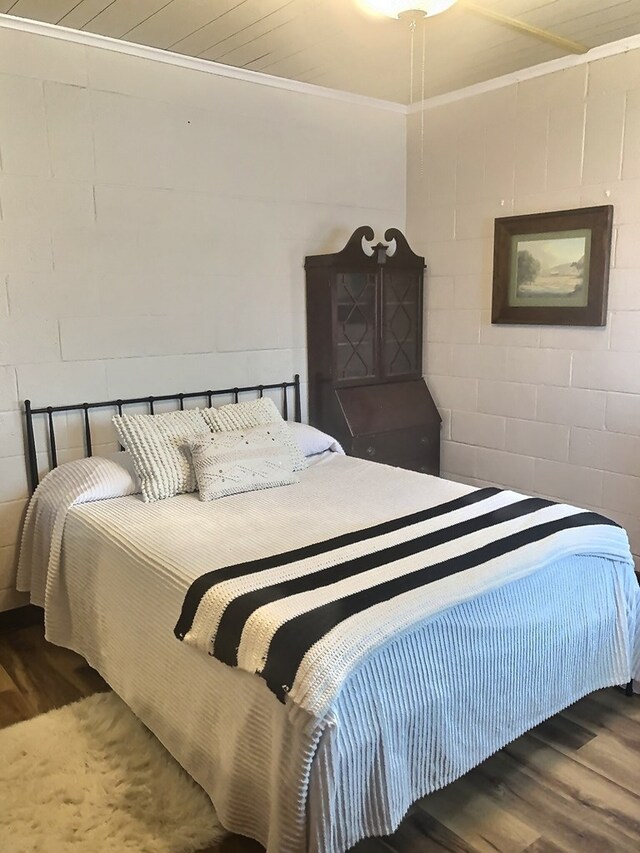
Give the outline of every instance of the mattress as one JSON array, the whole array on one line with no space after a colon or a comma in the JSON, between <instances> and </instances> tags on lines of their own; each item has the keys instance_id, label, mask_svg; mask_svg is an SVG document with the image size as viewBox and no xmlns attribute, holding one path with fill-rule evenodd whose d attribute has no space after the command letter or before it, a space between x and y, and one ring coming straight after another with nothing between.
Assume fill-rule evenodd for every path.
<instances>
[{"instance_id":1,"label":"mattress","mask_svg":"<svg viewBox=\"0 0 640 853\"><path fill-rule=\"evenodd\" d=\"M419 628L394 639L351 673L321 720L292 703L281 704L258 677L229 667L176 640L172 632L188 585L211 568L303 545L332 531L355 529L469 493L470 487L359 460L326 453L290 487L235 496L211 505L187 494L147 506L136 495L75 506L66 514L58 570L46 579L46 635L50 641L76 650L96 668L210 796L222 823L231 831L258 839L270 853L341 853L364 836L392 832L413 800L455 779L522 732L594 689L628 681L634 670L640 676L639 591L628 561L584 556L569 558L429 618Z\"/></svg>"}]
</instances>

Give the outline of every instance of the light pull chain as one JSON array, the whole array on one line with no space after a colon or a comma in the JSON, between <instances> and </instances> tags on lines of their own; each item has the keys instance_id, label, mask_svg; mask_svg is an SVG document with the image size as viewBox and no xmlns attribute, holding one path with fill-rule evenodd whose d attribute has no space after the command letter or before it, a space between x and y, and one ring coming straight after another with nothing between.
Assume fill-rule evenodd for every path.
<instances>
[{"instance_id":1,"label":"light pull chain","mask_svg":"<svg viewBox=\"0 0 640 853\"><path fill-rule=\"evenodd\" d=\"M426 17L424 17L422 23L422 67L421 72L422 76L421 85L421 135L420 158L420 178L423 179L424 167L424 133L425 111L424 104L425 100L426 48Z\"/></svg>"},{"instance_id":2,"label":"light pull chain","mask_svg":"<svg viewBox=\"0 0 640 853\"><path fill-rule=\"evenodd\" d=\"M412 19L409 26L411 35L410 36L410 95L409 104L413 105L414 79L414 42L416 26L416 20Z\"/></svg>"}]
</instances>

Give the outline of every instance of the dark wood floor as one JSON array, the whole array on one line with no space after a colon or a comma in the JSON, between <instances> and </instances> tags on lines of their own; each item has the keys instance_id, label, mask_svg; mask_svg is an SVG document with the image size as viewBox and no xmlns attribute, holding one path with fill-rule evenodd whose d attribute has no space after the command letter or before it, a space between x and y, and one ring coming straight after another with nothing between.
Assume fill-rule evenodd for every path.
<instances>
[{"instance_id":1,"label":"dark wood floor","mask_svg":"<svg viewBox=\"0 0 640 853\"><path fill-rule=\"evenodd\" d=\"M392 837L371 840L358 844L352 853L515 853L559 853L632 853L640 852L640 696L629 698L612 688L593 694L509 745L459 781L417 803ZM41 626L34 626L0 632L0 728L109 688L104 682L78 655L45 643ZM205 853L258 853L263 849L253 841L233 836Z\"/></svg>"}]
</instances>

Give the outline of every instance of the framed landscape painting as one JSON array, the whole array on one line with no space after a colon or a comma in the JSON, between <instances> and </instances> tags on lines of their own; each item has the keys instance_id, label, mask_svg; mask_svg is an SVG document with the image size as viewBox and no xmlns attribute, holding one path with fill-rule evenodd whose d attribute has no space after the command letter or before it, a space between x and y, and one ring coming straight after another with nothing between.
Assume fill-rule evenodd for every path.
<instances>
[{"instance_id":1,"label":"framed landscape painting","mask_svg":"<svg viewBox=\"0 0 640 853\"><path fill-rule=\"evenodd\" d=\"M607 298L613 215L613 206L608 205L572 210L500 218L495 221L492 317L492 323L600 326L606 325Z\"/></svg>"}]
</instances>

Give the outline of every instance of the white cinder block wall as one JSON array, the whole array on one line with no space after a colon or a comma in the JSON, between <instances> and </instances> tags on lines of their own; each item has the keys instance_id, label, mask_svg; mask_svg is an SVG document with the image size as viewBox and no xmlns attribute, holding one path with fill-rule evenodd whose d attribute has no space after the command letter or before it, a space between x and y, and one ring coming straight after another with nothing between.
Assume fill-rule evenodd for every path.
<instances>
[{"instance_id":1,"label":"white cinder block wall","mask_svg":"<svg viewBox=\"0 0 640 853\"><path fill-rule=\"evenodd\" d=\"M445 476L477 484L493 483L597 508L622 523L629 532L638 568L640 551L640 49L426 110L423 137L421 115L410 115L408 137L408 237L415 250L426 256L428 265L425 373L444 416L442 468ZM607 328L491 326L493 221L495 217L608 203L615 205L615 228Z\"/></svg>"},{"instance_id":2,"label":"white cinder block wall","mask_svg":"<svg viewBox=\"0 0 640 853\"><path fill-rule=\"evenodd\" d=\"M13 590L16 545L27 492L20 407L24 398L51 404L281 379L305 370L303 255L339 249L356 225L405 227L413 247L428 258L425 370L444 417L443 473L478 485L490 482L592 506L627 526L635 555L640 554L640 50L426 110L422 143L421 115L410 115L405 150L405 116L371 106L270 88L34 35L0 28L0 611L24 601ZM493 217L601 203L615 206L615 239L607 326L604 330L490 325ZM76 455L81 439L78 423L68 424L61 456Z\"/></svg>"},{"instance_id":3,"label":"white cinder block wall","mask_svg":"<svg viewBox=\"0 0 640 853\"><path fill-rule=\"evenodd\" d=\"M281 380L306 371L303 256L340 249L357 225L370 224L380 233L389 226L405 228L406 120L403 113L252 84L0 27L0 611L23 602L13 590L16 545L27 492L20 407L26 397L39 406ZM82 443L77 423L63 440L62 449Z\"/></svg>"}]
</instances>

